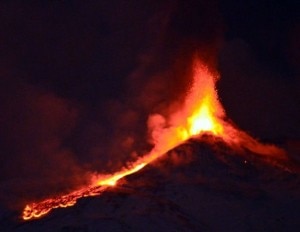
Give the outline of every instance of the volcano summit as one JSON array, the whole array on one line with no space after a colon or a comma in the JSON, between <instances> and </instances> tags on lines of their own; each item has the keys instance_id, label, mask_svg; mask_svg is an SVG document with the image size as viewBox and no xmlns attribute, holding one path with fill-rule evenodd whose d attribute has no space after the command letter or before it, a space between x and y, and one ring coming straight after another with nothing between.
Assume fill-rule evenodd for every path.
<instances>
[{"instance_id":1,"label":"volcano summit","mask_svg":"<svg viewBox=\"0 0 300 232\"><path fill-rule=\"evenodd\" d=\"M11 215L0 228L9 228L9 231L64 231L157 231L294 231L299 225L298 216L300 212L299 185L299 174L290 172L266 163L263 158L249 151L241 153L234 150L221 139L210 135L203 135L200 137L191 139L160 157L138 172L119 180L118 184L107 188L103 193L99 187L100 196L81 198L75 206L65 209L56 210L44 218L28 222L16 222ZM4 222L4 214L1 221Z\"/></svg>"}]
</instances>

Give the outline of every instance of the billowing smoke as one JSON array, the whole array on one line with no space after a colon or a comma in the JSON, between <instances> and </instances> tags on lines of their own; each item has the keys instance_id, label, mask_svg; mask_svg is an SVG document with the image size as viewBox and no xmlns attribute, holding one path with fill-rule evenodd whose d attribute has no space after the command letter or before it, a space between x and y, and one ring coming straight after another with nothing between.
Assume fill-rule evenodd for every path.
<instances>
[{"instance_id":1,"label":"billowing smoke","mask_svg":"<svg viewBox=\"0 0 300 232\"><path fill-rule=\"evenodd\" d=\"M221 74L219 94L228 116L242 128L262 138L273 138L277 136L299 137L299 106L299 80L293 77L299 75L298 53L299 41L299 24L286 23L294 26L290 31L288 47L280 49L286 51L289 62L294 68L295 74L289 79L282 78L283 72L279 73L266 64L262 64L258 50L267 46L252 48L253 42L242 38L243 33L224 39L225 26L219 10L218 1L185 0L171 1L131 0L125 1L114 0L110 1L52 1L35 3L8 1L0 3L0 109L1 113L0 144L1 153L0 174L1 201L15 206L33 199L41 198L71 189L88 182L91 174L118 170L121 166L150 150L152 146L147 129L148 116L156 113L165 116L175 111L184 100L185 92L190 84L192 58L196 50L206 63L213 67L218 66ZM154 123L149 120L150 129L157 129L165 122L160 116ZM227 12L235 13L231 7Z\"/></svg>"},{"instance_id":2,"label":"billowing smoke","mask_svg":"<svg viewBox=\"0 0 300 232\"><path fill-rule=\"evenodd\" d=\"M195 50L201 51L202 58L212 65L216 64L216 56L222 37L222 26L216 5L213 1L162 1L155 3L151 1L116 1L73 1L69 4L58 1L37 4L14 2L1 2L1 16L0 45L2 50L0 59L1 93L1 153L0 175L1 201L14 207L31 200L66 191L88 183L91 174L117 170L126 163L149 150L152 146L148 140L147 124L148 116L153 113L167 114L175 110L184 98L184 94L189 84L190 68L192 57Z\"/></svg>"},{"instance_id":3,"label":"billowing smoke","mask_svg":"<svg viewBox=\"0 0 300 232\"><path fill-rule=\"evenodd\" d=\"M78 163L74 154L72 147L68 145L68 139L71 135L77 123L79 115L77 107L67 100L59 97L50 92L46 92L26 83L21 79L2 77L0 86L1 118L1 166L0 170L1 192L1 199L7 203L11 203L15 206L23 199L29 198L31 196L37 198L48 192L59 192L85 183L84 177L85 173L83 168Z\"/></svg>"}]
</instances>

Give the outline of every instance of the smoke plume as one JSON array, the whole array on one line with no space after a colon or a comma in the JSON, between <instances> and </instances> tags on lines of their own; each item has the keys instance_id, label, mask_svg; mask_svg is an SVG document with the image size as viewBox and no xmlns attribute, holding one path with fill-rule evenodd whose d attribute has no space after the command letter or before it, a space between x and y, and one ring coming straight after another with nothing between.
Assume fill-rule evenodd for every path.
<instances>
[{"instance_id":1,"label":"smoke plume","mask_svg":"<svg viewBox=\"0 0 300 232\"><path fill-rule=\"evenodd\" d=\"M90 174L116 170L152 147L148 140L147 123L149 114L158 113L165 115L175 110L183 100L185 91L189 84L190 65L194 51L198 50L209 64L213 65L217 63L216 56L222 40L222 25L215 1L162 1L158 3L151 1L123 1L115 0L110 2L94 1L85 2L73 0L71 4L58 1L37 4L17 2L1 2L0 50L2 50L0 58L1 118L1 156L0 173L1 201L16 207L25 202L72 189L89 182Z\"/></svg>"}]
</instances>

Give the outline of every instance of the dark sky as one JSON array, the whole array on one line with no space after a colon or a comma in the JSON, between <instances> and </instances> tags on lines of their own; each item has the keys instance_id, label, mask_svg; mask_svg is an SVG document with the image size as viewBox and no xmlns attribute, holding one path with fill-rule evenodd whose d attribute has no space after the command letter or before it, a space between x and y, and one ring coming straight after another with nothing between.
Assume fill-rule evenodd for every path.
<instances>
[{"instance_id":1,"label":"dark sky","mask_svg":"<svg viewBox=\"0 0 300 232\"><path fill-rule=\"evenodd\" d=\"M147 133L146 122L148 114L161 111L175 101L181 101L187 85L192 53L197 50L210 66L218 69L220 73L219 94L229 116L235 123L257 137L265 139L296 139L300 137L299 115L300 31L299 13L296 1L230 1L205 1L187 0L183 1L119 0L104 1L1 1L0 6L0 82L1 138L0 175L1 187L5 192L2 200L20 199L45 195L41 188L50 192L65 190L85 181L85 177L92 171L117 168L127 160L135 157L133 151L147 151Z\"/></svg>"},{"instance_id":2,"label":"dark sky","mask_svg":"<svg viewBox=\"0 0 300 232\"><path fill-rule=\"evenodd\" d=\"M296 1L225 1L221 5L221 10L226 27L224 45L221 50L219 58L219 69L222 76L220 88L223 102L229 114L241 127L262 138L299 138L299 130L300 126L299 121L300 82L299 78L300 70L300 43L299 3Z\"/></svg>"}]
</instances>

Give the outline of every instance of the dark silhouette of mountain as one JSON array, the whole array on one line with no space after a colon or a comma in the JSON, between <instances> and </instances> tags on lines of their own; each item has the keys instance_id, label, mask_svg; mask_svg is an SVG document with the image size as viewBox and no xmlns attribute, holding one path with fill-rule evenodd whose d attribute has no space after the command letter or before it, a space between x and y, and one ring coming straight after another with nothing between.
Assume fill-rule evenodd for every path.
<instances>
[{"instance_id":1,"label":"dark silhouette of mountain","mask_svg":"<svg viewBox=\"0 0 300 232\"><path fill-rule=\"evenodd\" d=\"M45 231L72 232L117 231L269 231L295 231L299 228L300 202L299 173L283 166L277 165L250 152L238 152L233 150L220 139L204 135L201 140L193 139L174 149L136 173L121 179L115 187L109 188L99 196L80 199L75 206L63 209L54 210L48 215L40 219L25 222L17 217L17 212L1 212L0 231Z\"/></svg>"}]
</instances>

